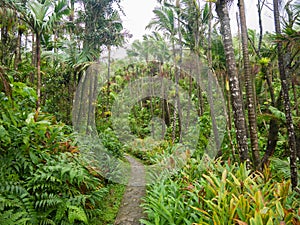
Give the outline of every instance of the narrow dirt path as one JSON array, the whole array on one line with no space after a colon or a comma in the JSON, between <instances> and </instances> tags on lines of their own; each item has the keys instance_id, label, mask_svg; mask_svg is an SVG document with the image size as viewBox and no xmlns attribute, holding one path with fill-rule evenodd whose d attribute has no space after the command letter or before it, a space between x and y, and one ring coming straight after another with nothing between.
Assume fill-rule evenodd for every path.
<instances>
[{"instance_id":1,"label":"narrow dirt path","mask_svg":"<svg viewBox=\"0 0 300 225\"><path fill-rule=\"evenodd\" d=\"M117 217L115 221L114 225L140 225L142 224L138 221L142 218L146 218L140 205L142 202L141 198L145 195L146 191L145 182L145 172L143 164L142 164L133 158L129 156L125 156L130 163L131 167L131 172L129 181L123 197Z\"/></svg>"}]
</instances>

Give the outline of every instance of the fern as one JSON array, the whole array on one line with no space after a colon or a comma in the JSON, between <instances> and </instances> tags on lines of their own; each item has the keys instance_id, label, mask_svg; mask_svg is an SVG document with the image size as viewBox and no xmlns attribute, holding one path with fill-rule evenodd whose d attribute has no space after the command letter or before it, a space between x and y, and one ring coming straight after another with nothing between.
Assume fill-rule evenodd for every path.
<instances>
[{"instance_id":1,"label":"fern","mask_svg":"<svg viewBox=\"0 0 300 225\"><path fill-rule=\"evenodd\" d=\"M88 224L88 220L85 212L82 208L75 206L68 206L68 218L70 223L73 224L74 224L75 220L81 221L85 223L83 224Z\"/></svg>"},{"instance_id":2,"label":"fern","mask_svg":"<svg viewBox=\"0 0 300 225\"><path fill-rule=\"evenodd\" d=\"M52 208L57 206L62 203L62 199L58 196L53 194L54 193L47 194L49 193L44 193L41 195L36 194L37 196L37 200L35 202L35 208Z\"/></svg>"},{"instance_id":3,"label":"fern","mask_svg":"<svg viewBox=\"0 0 300 225\"><path fill-rule=\"evenodd\" d=\"M61 221L64 216L66 215L67 211L67 204L64 202L62 202L58 207L56 211L55 217L55 221Z\"/></svg>"},{"instance_id":4,"label":"fern","mask_svg":"<svg viewBox=\"0 0 300 225\"><path fill-rule=\"evenodd\" d=\"M5 211L1 213L0 214L0 224L15 225L25 225L30 219L31 218L26 218L26 212L22 211L20 212L16 212L13 210L7 210L9 211Z\"/></svg>"},{"instance_id":5,"label":"fern","mask_svg":"<svg viewBox=\"0 0 300 225\"><path fill-rule=\"evenodd\" d=\"M274 157L270 159L271 161L271 168L273 172L274 170L274 178L277 178L279 182L280 181L283 179L287 180L290 179L290 164L288 160L284 160L277 158ZM300 178L298 175L298 183L300 182ZM298 170L298 174L300 171L300 170Z\"/></svg>"},{"instance_id":6,"label":"fern","mask_svg":"<svg viewBox=\"0 0 300 225\"><path fill-rule=\"evenodd\" d=\"M58 225L51 219L47 218L43 218L42 220L41 218L39 224L42 225Z\"/></svg>"},{"instance_id":7,"label":"fern","mask_svg":"<svg viewBox=\"0 0 300 225\"><path fill-rule=\"evenodd\" d=\"M100 214L99 207L106 191L102 184L103 180L98 174L91 173L86 166L86 161L77 153L76 146L72 146L74 136L70 134L71 128L63 124L56 122L52 115L35 112L35 109L27 105L26 100L18 105L17 103L12 111L10 103L3 100L4 96L0 92L0 107L4 109L0 113L0 219L0 224L10 225L13 224L68 224L68 225L82 223L87 224ZM17 85L20 92L26 87ZM23 92L22 98L27 97ZM13 95L17 98L17 93Z\"/></svg>"}]
</instances>

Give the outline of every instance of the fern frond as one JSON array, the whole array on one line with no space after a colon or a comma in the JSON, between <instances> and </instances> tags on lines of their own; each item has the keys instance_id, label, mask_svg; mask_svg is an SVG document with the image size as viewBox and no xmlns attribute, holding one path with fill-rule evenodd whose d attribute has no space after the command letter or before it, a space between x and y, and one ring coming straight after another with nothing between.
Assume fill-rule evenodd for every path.
<instances>
[{"instance_id":1,"label":"fern frond","mask_svg":"<svg viewBox=\"0 0 300 225\"><path fill-rule=\"evenodd\" d=\"M87 216L85 212L81 207L73 206L68 206L68 218L70 223L73 224L74 224L75 220L81 221L85 223L86 224L88 224L88 221Z\"/></svg>"},{"instance_id":2,"label":"fern frond","mask_svg":"<svg viewBox=\"0 0 300 225\"><path fill-rule=\"evenodd\" d=\"M15 225L25 225L28 220L29 222L30 218L26 218L26 213L25 211L17 212L13 211L15 210L9 210L7 211L2 212L4 213L0 213L0 224Z\"/></svg>"},{"instance_id":3,"label":"fern frond","mask_svg":"<svg viewBox=\"0 0 300 225\"><path fill-rule=\"evenodd\" d=\"M52 208L57 206L63 202L63 200L58 196L52 193L48 194L49 193L43 193L42 195L38 195L38 199L35 203L35 208Z\"/></svg>"}]
</instances>

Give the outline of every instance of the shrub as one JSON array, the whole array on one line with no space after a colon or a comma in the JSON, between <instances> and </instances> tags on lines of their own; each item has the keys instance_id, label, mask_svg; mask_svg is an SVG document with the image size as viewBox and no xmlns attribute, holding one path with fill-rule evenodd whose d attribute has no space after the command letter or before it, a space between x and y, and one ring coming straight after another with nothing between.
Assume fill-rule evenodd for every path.
<instances>
[{"instance_id":1,"label":"shrub","mask_svg":"<svg viewBox=\"0 0 300 225\"><path fill-rule=\"evenodd\" d=\"M14 104L2 93L0 93L0 109L1 107L0 121L0 224L93 224L93 220L98 215L102 200L106 192L106 188L102 187L103 179L97 174L96 170L88 166L81 156L78 148L74 145L71 133L72 129L64 124L56 122L53 116L43 113L34 110L32 106L35 99L34 92L29 88L24 85L16 84L14 87Z\"/></svg>"},{"instance_id":2,"label":"shrub","mask_svg":"<svg viewBox=\"0 0 300 225\"><path fill-rule=\"evenodd\" d=\"M148 216L148 220L142 220L146 225L181 224L192 224L196 225L211 224L227 225L234 224L244 225L283 224L299 224L299 214L298 210L300 205L299 198L296 194L291 191L289 180L278 182L272 177L268 169L264 174L258 172L254 173L246 169L245 165L216 162L210 163L205 166L192 158L182 171L175 176L148 186L146 198L145 196L143 206Z\"/></svg>"}]
</instances>

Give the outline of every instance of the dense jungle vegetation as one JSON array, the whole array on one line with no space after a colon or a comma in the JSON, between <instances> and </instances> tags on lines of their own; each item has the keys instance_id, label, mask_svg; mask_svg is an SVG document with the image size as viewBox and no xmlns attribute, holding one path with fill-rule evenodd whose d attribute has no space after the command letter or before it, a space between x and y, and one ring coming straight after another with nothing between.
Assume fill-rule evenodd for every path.
<instances>
[{"instance_id":1,"label":"dense jungle vegetation","mask_svg":"<svg viewBox=\"0 0 300 225\"><path fill-rule=\"evenodd\" d=\"M110 54L114 48L128 45L131 35L122 25L120 0L0 0L0 225L19 224L113 224L125 187L127 177L112 169L120 161L126 166L125 153L137 158L147 166L166 164L166 171L172 173L151 174L156 182L148 183L142 206L147 216L141 222L146 225L183 224L293 225L300 224L299 160L300 156L300 0L257 0L252 4L257 4L258 30L248 29L244 0L224 0L208 1L186 0L160 0L153 12L155 16L146 28L153 33L143 35L143 40L135 40L127 50L127 55L121 59L113 59ZM262 10L272 11L275 32L264 32ZM230 20L238 19L238 34L231 34ZM234 4L238 4L239 13L236 18L227 11ZM91 72L95 65L102 69ZM117 177L118 182L111 177Z\"/></svg>"}]
</instances>

